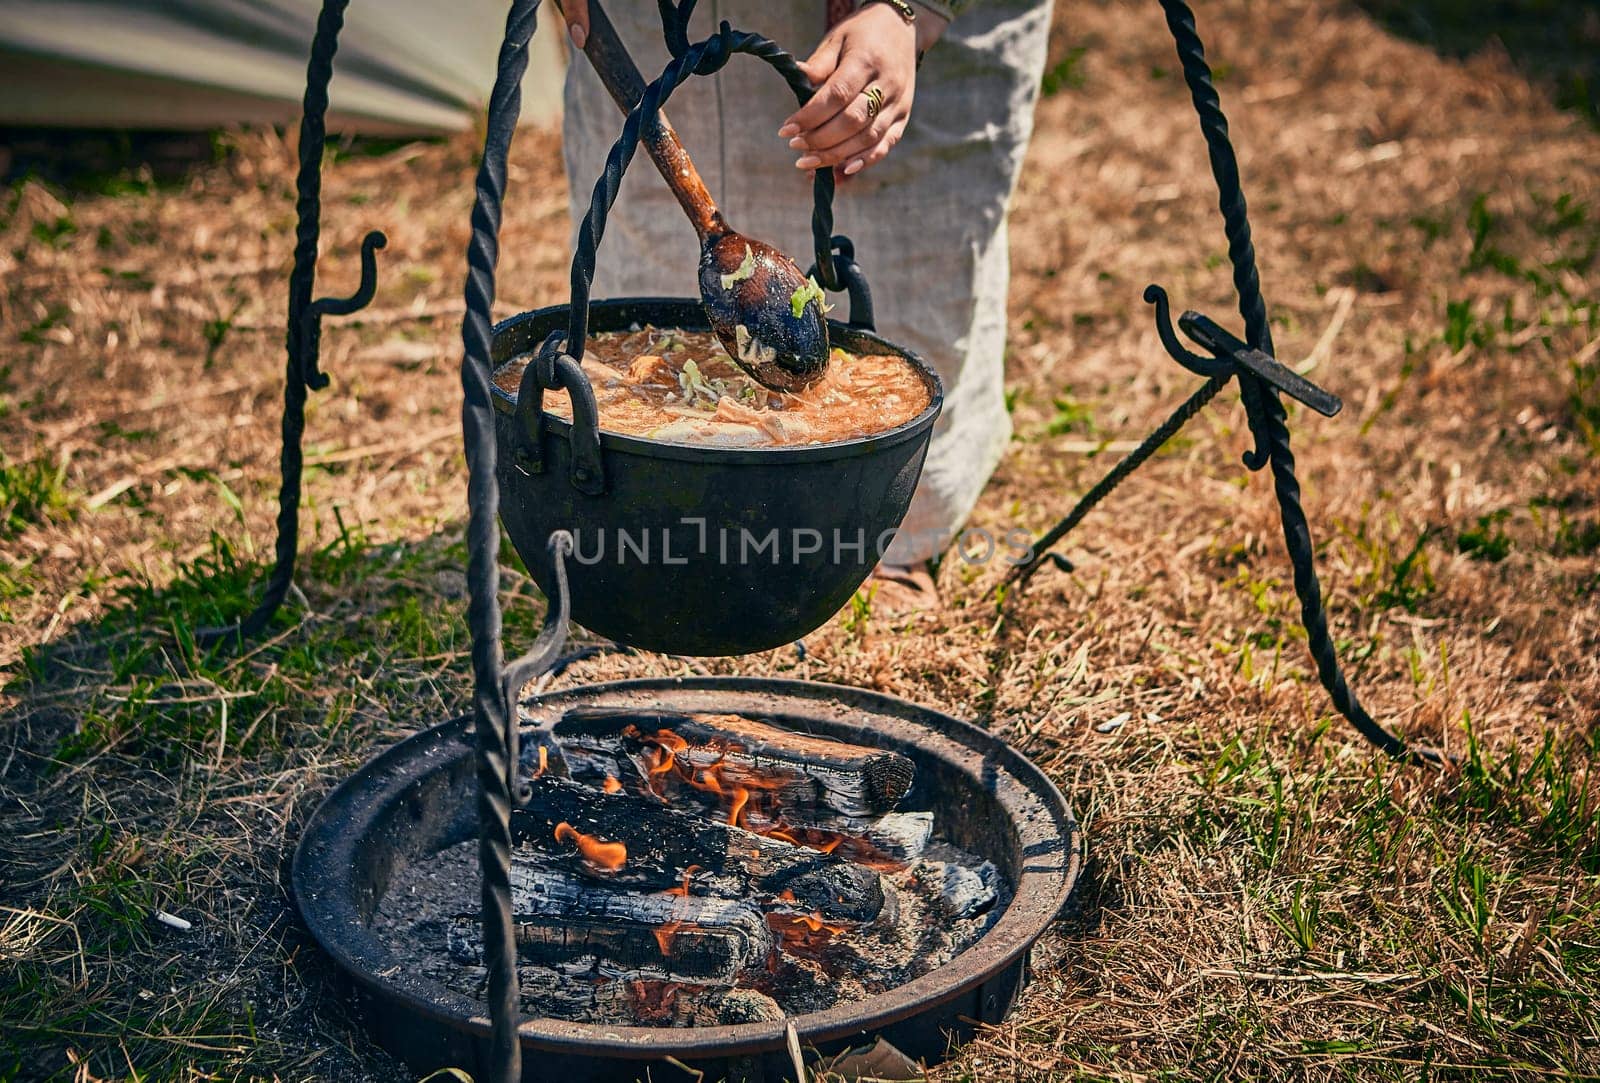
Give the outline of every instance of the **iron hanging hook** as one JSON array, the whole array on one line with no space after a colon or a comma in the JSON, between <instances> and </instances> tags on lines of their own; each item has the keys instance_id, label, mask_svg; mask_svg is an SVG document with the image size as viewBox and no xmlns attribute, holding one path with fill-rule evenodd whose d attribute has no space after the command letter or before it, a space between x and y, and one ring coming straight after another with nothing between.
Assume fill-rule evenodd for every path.
<instances>
[{"instance_id":1,"label":"iron hanging hook","mask_svg":"<svg viewBox=\"0 0 1600 1083\"><path fill-rule=\"evenodd\" d=\"M325 297L307 303L298 316L300 349L299 360L304 383L313 390L322 390L329 385L329 377L318 368L321 320L324 315L348 316L367 306L374 298L377 286L377 268L376 251L387 246L387 236L381 231L375 230L367 233L361 244L361 278L356 291L347 298Z\"/></svg>"},{"instance_id":2,"label":"iron hanging hook","mask_svg":"<svg viewBox=\"0 0 1600 1083\"><path fill-rule=\"evenodd\" d=\"M1311 382L1264 351L1251 346L1202 313L1190 310L1179 316L1178 327L1193 341L1213 355L1208 357L1190 351L1179 341L1171 319L1168 295L1162 287L1152 284L1143 292L1145 301L1155 306L1157 331L1164 348L1183 367L1201 376L1236 375L1242 370L1260 379L1272 388L1289 396L1326 417L1335 417L1342 408L1342 401L1338 396Z\"/></svg>"},{"instance_id":3,"label":"iron hanging hook","mask_svg":"<svg viewBox=\"0 0 1600 1083\"><path fill-rule=\"evenodd\" d=\"M1342 401L1338 396L1311 382L1264 351L1250 346L1202 313L1187 310L1179 319L1179 326L1190 339L1209 351L1231 368L1247 371L1277 391L1287 395L1329 419L1342 410Z\"/></svg>"},{"instance_id":4,"label":"iron hanging hook","mask_svg":"<svg viewBox=\"0 0 1600 1083\"><path fill-rule=\"evenodd\" d=\"M1158 334L1166 352L1185 369L1205 377L1238 377L1242 400L1254 446L1242 456L1245 467L1255 472L1270 462L1267 397L1282 392L1328 418L1337 415L1343 403L1336 395L1316 385L1279 362L1266 351L1249 345L1200 312L1185 311L1177 324L1190 339L1210 353L1209 357L1190 351L1180 342L1171 320L1169 296L1162 287L1152 284L1144 292L1144 300L1155 307L1155 320Z\"/></svg>"},{"instance_id":5,"label":"iron hanging hook","mask_svg":"<svg viewBox=\"0 0 1600 1083\"><path fill-rule=\"evenodd\" d=\"M541 631L534 643L523 655L504 665L502 672L502 686L508 705L514 706L524 685L548 671L557 659L569 633L570 615L570 597L566 561L575 552L575 542L572 533L565 528L552 531L547 540L547 547L551 555L556 585L551 595Z\"/></svg>"},{"instance_id":6,"label":"iron hanging hook","mask_svg":"<svg viewBox=\"0 0 1600 1083\"><path fill-rule=\"evenodd\" d=\"M1155 308L1154 318L1158 335L1164 349L1176 362L1193 373L1206 377L1221 375L1229 372L1229 366L1221 361L1196 354L1184 347L1178 337L1171 320L1169 296L1163 287L1152 283L1144 290L1143 299Z\"/></svg>"},{"instance_id":7,"label":"iron hanging hook","mask_svg":"<svg viewBox=\"0 0 1600 1083\"><path fill-rule=\"evenodd\" d=\"M1242 460L1247 469L1258 472L1270 459L1263 419L1264 408L1259 385L1229 359L1220 356L1209 358L1188 350L1179 339L1172 323L1168 295L1160 285L1152 284L1145 289L1144 300L1154 306L1157 332L1164 349L1172 358L1189 371L1223 383L1235 376L1239 377L1241 401L1245 408L1248 427L1252 435L1253 446L1243 454Z\"/></svg>"}]
</instances>

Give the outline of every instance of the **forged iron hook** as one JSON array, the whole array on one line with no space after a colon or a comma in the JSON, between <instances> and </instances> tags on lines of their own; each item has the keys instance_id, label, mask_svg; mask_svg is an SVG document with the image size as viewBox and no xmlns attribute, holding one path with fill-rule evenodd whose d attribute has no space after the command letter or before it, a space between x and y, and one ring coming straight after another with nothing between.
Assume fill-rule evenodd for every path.
<instances>
[{"instance_id":1,"label":"forged iron hook","mask_svg":"<svg viewBox=\"0 0 1600 1083\"><path fill-rule=\"evenodd\" d=\"M376 293L377 281L376 250L385 248L387 244L386 234L378 229L365 234L361 247L361 278L357 290L347 298L324 297L310 304L309 312L314 316L331 315L343 316L353 314L370 303Z\"/></svg>"},{"instance_id":2,"label":"forged iron hook","mask_svg":"<svg viewBox=\"0 0 1600 1083\"><path fill-rule=\"evenodd\" d=\"M1164 288L1156 284L1149 284L1143 292L1143 300L1155 308L1154 318L1157 332L1163 347L1170 356L1182 366L1197 375L1208 377L1231 374L1231 366L1220 360L1200 355L1188 350L1179 339L1171 319L1169 295Z\"/></svg>"},{"instance_id":3,"label":"forged iron hook","mask_svg":"<svg viewBox=\"0 0 1600 1083\"><path fill-rule=\"evenodd\" d=\"M367 306L374 298L377 286L377 270L376 251L387 246L387 237L381 230L366 233L361 245L361 278L356 291L346 298L324 297L308 303L299 317L300 359L304 382L313 390L324 390L329 384L329 377L318 368L317 344L320 338L321 318L325 315L348 316Z\"/></svg>"},{"instance_id":4,"label":"forged iron hook","mask_svg":"<svg viewBox=\"0 0 1600 1083\"><path fill-rule=\"evenodd\" d=\"M502 674L502 691L507 709L507 717L513 720L508 727L510 744L506 762L509 783L513 794L521 795L518 774L520 756L516 748L517 738L516 713L520 692L528 682L553 668L568 637L570 614L570 595L565 561L574 551L574 537L564 528L550 534L548 545L555 574L555 589L549 599L543 628L532 647L523 655L503 667ZM555 724L552 720L534 730L532 736L537 746L545 749L549 768L559 774L566 774L566 766L558 744L550 733Z\"/></svg>"}]
</instances>

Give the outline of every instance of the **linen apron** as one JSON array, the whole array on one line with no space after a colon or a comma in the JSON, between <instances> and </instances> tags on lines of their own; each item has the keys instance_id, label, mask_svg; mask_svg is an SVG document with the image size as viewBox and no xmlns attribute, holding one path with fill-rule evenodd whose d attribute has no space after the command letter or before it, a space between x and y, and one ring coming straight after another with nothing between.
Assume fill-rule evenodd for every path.
<instances>
[{"instance_id":1,"label":"linen apron","mask_svg":"<svg viewBox=\"0 0 1600 1083\"><path fill-rule=\"evenodd\" d=\"M951 23L918 72L912 114L901 141L882 162L837 185L834 231L850 237L872 291L878 334L923 356L944 380L945 400L917 491L901 529L883 557L890 564L909 564L936 556L952 543L1009 443L1012 425L1005 406L1003 361L1009 272L1006 218L1031 130L1046 52L1051 0L980 0ZM793 168L797 156L775 132L797 105L787 85L767 64L737 55L715 77L692 77L674 92L665 110L730 224L787 252L804 270L814 259L810 236L811 174ZM630 165L599 248L593 297L698 296L698 238L642 149ZM608 152L621 129L622 115L588 64L579 58L569 66L564 93L564 144L574 239ZM801 59L812 51L827 28L824 0L701 0L691 22L690 41L706 38L722 20L765 35ZM605 9L648 83L668 62L656 4L647 0L613 0Z\"/></svg>"}]
</instances>

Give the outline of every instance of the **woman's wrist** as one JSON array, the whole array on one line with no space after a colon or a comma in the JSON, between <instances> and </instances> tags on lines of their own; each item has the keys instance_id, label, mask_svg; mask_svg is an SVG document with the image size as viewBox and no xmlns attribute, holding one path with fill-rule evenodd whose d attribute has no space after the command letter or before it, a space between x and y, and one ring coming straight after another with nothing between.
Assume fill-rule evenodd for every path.
<instances>
[{"instance_id":1,"label":"woman's wrist","mask_svg":"<svg viewBox=\"0 0 1600 1083\"><path fill-rule=\"evenodd\" d=\"M914 24L916 31L916 49L919 62L923 55L941 38L951 19L951 14L947 5L919 0L907 0L917 14Z\"/></svg>"},{"instance_id":2,"label":"woman's wrist","mask_svg":"<svg viewBox=\"0 0 1600 1083\"><path fill-rule=\"evenodd\" d=\"M942 3L927 2L927 0L865 0L861 7L876 4L890 8L909 26L915 31L915 48L919 65L923 54L940 39L951 18L949 7Z\"/></svg>"},{"instance_id":3,"label":"woman's wrist","mask_svg":"<svg viewBox=\"0 0 1600 1083\"><path fill-rule=\"evenodd\" d=\"M918 13L919 20L930 17L940 21L942 30L943 25L947 25L954 17L955 12L954 5L940 0L907 0Z\"/></svg>"},{"instance_id":4,"label":"woman's wrist","mask_svg":"<svg viewBox=\"0 0 1600 1083\"><path fill-rule=\"evenodd\" d=\"M925 13L916 21L916 47L919 60L935 44L939 41L948 25L948 21L937 15L930 13Z\"/></svg>"}]
</instances>

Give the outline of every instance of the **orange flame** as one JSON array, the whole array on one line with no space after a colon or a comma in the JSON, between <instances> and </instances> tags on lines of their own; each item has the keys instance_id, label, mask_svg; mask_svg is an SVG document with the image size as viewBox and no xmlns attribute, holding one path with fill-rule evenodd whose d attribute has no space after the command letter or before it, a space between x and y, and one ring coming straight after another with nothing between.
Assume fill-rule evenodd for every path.
<instances>
[{"instance_id":1,"label":"orange flame","mask_svg":"<svg viewBox=\"0 0 1600 1083\"><path fill-rule=\"evenodd\" d=\"M674 731L664 728L659 729L653 734L643 734L631 724L622 731L626 736L671 752L680 753L687 751L689 746L687 740Z\"/></svg>"},{"instance_id":2,"label":"orange flame","mask_svg":"<svg viewBox=\"0 0 1600 1083\"><path fill-rule=\"evenodd\" d=\"M841 846L846 839L845 835L818 828L785 826L771 830L767 834L795 845L810 848L829 855Z\"/></svg>"},{"instance_id":3,"label":"orange flame","mask_svg":"<svg viewBox=\"0 0 1600 1083\"><path fill-rule=\"evenodd\" d=\"M687 897L690 893L690 887L693 875L701 869L701 865L693 864L684 869L682 882L680 887L667 889L664 894L682 897Z\"/></svg>"},{"instance_id":4,"label":"orange flame","mask_svg":"<svg viewBox=\"0 0 1600 1083\"><path fill-rule=\"evenodd\" d=\"M736 826L740 823L741 816L750 797L750 791L745 787L741 785L734 788L732 803L729 810L726 823Z\"/></svg>"},{"instance_id":5,"label":"orange flame","mask_svg":"<svg viewBox=\"0 0 1600 1083\"><path fill-rule=\"evenodd\" d=\"M651 792L670 804L669 787L680 784L725 800L726 822L759 832L765 831L763 825L746 822L746 811L761 811L753 798L762 793L780 791L793 782L791 775L780 770L770 773L756 773L748 764L729 764L726 757L739 747L717 739L697 746L670 728L660 728L652 733L645 733L631 725L622 728L622 736L648 746L643 765Z\"/></svg>"},{"instance_id":6,"label":"orange flame","mask_svg":"<svg viewBox=\"0 0 1600 1083\"><path fill-rule=\"evenodd\" d=\"M618 842L608 842L580 832L564 821L557 824L554 830L554 836L557 841L574 843L585 860L598 867L610 871L620 870L626 864L627 854L625 844Z\"/></svg>"},{"instance_id":7,"label":"orange flame","mask_svg":"<svg viewBox=\"0 0 1600 1083\"><path fill-rule=\"evenodd\" d=\"M660 951L663 957L670 958L672 954L672 948L676 935L685 923L681 920L671 919L652 930Z\"/></svg>"},{"instance_id":8,"label":"orange flame","mask_svg":"<svg viewBox=\"0 0 1600 1083\"><path fill-rule=\"evenodd\" d=\"M781 768L758 770L754 764L741 761L729 762L727 757L742 747L718 738L695 746L678 733L665 727L646 734L631 724L621 730L623 736L647 746L642 761L650 792L669 805L683 793L682 786L719 799L726 824L829 854L850 839L843 835L817 828L787 826L782 819L781 793L799 777ZM606 790L613 792L608 780Z\"/></svg>"},{"instance_id":9,"label":"orange flame","mask_svg":"<svg viewBox=\"0 0 1600 1083\"><path fill-rule=\"evenodd\" d=\"M784 949L791 954L804 958L817 958L827 947L833 937L847 930L849 925L826 922L818 910L807 914L785 914L769 913L766 917L767 926L780 938Z\"/></svg>"},{"instance_id":10,"label":"orange flame","mask_svg":"<svg viewBox=\"0 0 1600 1083\"><path fill-rule=\"evenodd\" d=\"M608 775L603 784L603 791L608 794L614 794L620 792L623 787L619 780L612 776Z\"/></svg>"},{"instance_id":11,"label":"orange flame","mask_svg":"<svg viewBox=\"0 0 1600 1083\"><path fill-rule=\"evenodd\" d=\"M672 946L676 936L687 922L673 917L652 930L663 957L670 957L672 953ZM689 897L691 882L694 874L702 868L695 863L684 869L681 886L666 889L665 895L685 898Z\"/></svg>"},{"instance_id":12,"label":"orange flame","mask_svg":"<svg viewBox=\"0 0 1600 1083\"><path fill-rule=\"evenodd\" d=\"M803 925L814 933L826 929L833 933L842 932L844 927L832 925L823 921L819 910L807 915L796 915L791 918L791 922L796 925Z\"/></svg>"}]
</instances>

